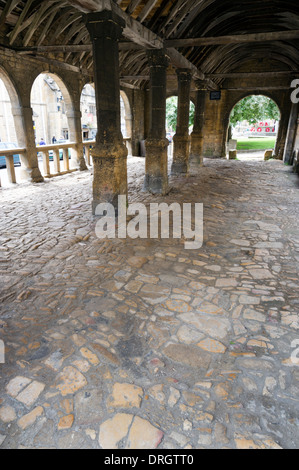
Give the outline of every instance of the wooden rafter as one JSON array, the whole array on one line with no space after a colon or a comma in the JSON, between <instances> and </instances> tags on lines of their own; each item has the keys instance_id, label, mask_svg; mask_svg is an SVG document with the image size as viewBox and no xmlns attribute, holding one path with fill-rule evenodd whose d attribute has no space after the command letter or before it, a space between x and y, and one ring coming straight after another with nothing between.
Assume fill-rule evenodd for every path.
<instances>
[{"instance_id":1,"label":"wooden rafter","mask_svg":"<svg viewBox=\"0 0 299 470\"><path fill-rule=\"evenodd\" d=\"M21 13L17 22L17 23L9 36L9 44L11 45L13 44L21 29L22 24L34 0L28 0L26 3L24 8Z\"/></svg>"},{"instance_id":2,"label":"wooden rafter","mask_svg":"<svg viewBox=\"0 0 299 470\"><path fill-rule=\"evenodd\" d=\"M269 41L299 39L299 30L289 30L287 31L281 31L261 33L248 34L236 35L213 37L187 38L181 39L177 39L165 40L164 44L167 47L195 47L211 45L235 44L255 42L260 42Z\"/></svg>"},{"instance_id":3,"label":"wooden rafter","mask_svg":"<svg viewBox=\"0 0 299 470\"><path fill-rule=\"evenodd\" d=\"M53 37L52 44L54 44L58 37L69 27L74 23L78 21L81 21L81 14L78 12L69 11L67 10L63 15L59 17L57 26L55 26L55 36Z\"/></svg>"},{"instance_id":4,"label":"wooden rafter","mask_svg":"<svg viewBox=\"0 0 299 470\"><path fill-rule=\"evenodd\" d=\"M14 9L20 2L20 0L9 0L11 1L7 1L3 10L1 14L0 21L0 27L4 24L7 17Z\"/></svg>"},{"instance_id":5,"label":"wooden rafter","mask_svg":"<svg viewBox=\"0 0 299 470\"><path fill-rule=\"evenodd\" d=\"M190 11L200 3L202 3L202 0L197 0L195 3L194 0L189 0L185 5L184 7L179 10L179 13L173 21L166 30L165 32L165 36L166 38L170 37L181 23L186 16L190 13Z\"/></svg>"},{"instance_id":6,"label":"wooden rafter","mask_svg":"<svg viewBox=\"0 0 299 470\"><path fill-rule=\"evenodd\" d=\"M142 23L147 17L155 6L157 4L158 0L148 0L142 10L138 18L136 19Z\"/></svg>"},{"instance_id":7,"label":"wooden rafter","mask_svg":"<svg viewBox=\"0 0 299 470\"><path fill-rule=\"evenodd\" d=\"M51 27L52 24L57 13L55 10L53 11L52 11L48 18L48 19L40 33L39 38L37 44L38 46L41 45L47 35L48 32Z\"/></svg>"},{"instance_id":8,"label":"wooden rafter","mask_svg":"<svg viewBox=\"0 0 299 470\"><path fill-rule=\"evenodd\" d=\"M31 20L31 24L27 31L23 41L24 46L27 46L35 32L38 27L48 15L44 15L47 10L49 15L48 5L46 3L42 4L39 10L37 10L33 16L33 19ZM50 12L52 10L51 6L50 8Z\"/></svg>"},{"instance_id":9,"label":"wooden rafter","mask_svg":"<svg viewBox=\"0 0 299 470\"><path fill-rule=\"evenodd\" d=\"M133 13L133 12L141 2L143 0L131 0L131 1L126 9L126 13L130 14L129 15Z\"/></svg>"},{"instance_id":10,"label":"wooden rafter","mask_svg":"<svg viewBox=\"0 0 299 470\"><path fill-rule=\"evenodd\" d=\"M39 9L37 10L25 21L20 29L20 33L24 29L28 27L25 37L23 41L24 46L27 46L29 44L30 40L34 34L40 26L45 21L50 17L54 19L55 15L53 14L59 11L59 10L67 5L66 1L62 2L57 0L54 0L50 6L48 2L42 3Z\"/></svg>"},{"instance_id":11,"label":"wooden rafter","mask_svg":"<svg viewBox=\"0 0 299 470\"><path fill-rule=\"evenodd\" d=\"M207 79L208 78L215 79L227 79L232 78L230 79L255 78L276 78L286 76L294 75L298 75L299 71L291 70L287 71L263 72L243 72L245 73L240 72L220 73L216 73L206 74Z\"/></svg>"}]
</instances>

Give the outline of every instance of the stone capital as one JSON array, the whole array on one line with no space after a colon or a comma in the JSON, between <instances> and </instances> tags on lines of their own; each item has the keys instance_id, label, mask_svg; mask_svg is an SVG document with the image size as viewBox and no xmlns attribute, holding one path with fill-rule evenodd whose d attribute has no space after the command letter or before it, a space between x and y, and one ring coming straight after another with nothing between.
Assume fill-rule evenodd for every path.
<instances>
[{"instance_id":1,"label":"stone capital","mask_svg":"<svg viewBox=\"0 0 299 470\"><path fill-rule=\"evenodd\" d=\"M105 159L114 160L125 158L127 157L128 152L126 147L124 143L122 142L116 142L112 144L102 144L98 142L92 147L92 149L91 153L94 160L100 159L105 160Z\"/></svg>"},{"instance_id":2,"label":"stone capital","mask_svg":"<svg viewBox=\"0 0 299 470\"><path fill-rule=\"evenodd\" d=\"M169 64L169 58L168 58L164 49L149 49L148 51L147 49L147 54L148 62L150 67L162 67L167 68Z\"/></svg>"},{"instance_id":3,"label":"stone capital","mask_svg":"<svg viewBox=\"0 0 299 470\"><path fill-rule=\"evenodd\" d=\"M87 13L84 17L85 24L90 34L92 40L94 40L102 38L118 40L121 38L125 23L124 19L117 15L114 11L110 10L102 10L104 11L97 12Z\"/></svg>"},{"instance_id":4,"label":"stone capital","mask_svg":"<svg viewBox=\"0 0 299 470\"><path fill-rule=\"evenodd\" d=\"M184 68L179 68L175 70L179 81L191 81L192 77L192 73L190 69Z\"/></svg>"},{"instance_id":5,"label":"stone capital","mask_svg":"<svg viewBox=\"0 0 299 470\"><path fill-rule=\"evenodd\" d=\"M200 80L198 79L193 82L195 82L195 86L197 91L207 91L208 89L207 85L205 81L206 80Z\"/></svg>"}]
</instances>

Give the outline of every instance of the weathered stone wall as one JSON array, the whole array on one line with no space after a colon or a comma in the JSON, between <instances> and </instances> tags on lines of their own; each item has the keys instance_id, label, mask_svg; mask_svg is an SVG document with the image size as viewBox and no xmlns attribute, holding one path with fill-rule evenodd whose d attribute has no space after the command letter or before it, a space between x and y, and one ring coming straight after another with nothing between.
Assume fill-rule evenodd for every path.
<instances>
[{"instance_id":1,"label":"weathered stone wall","mask_svg":"<svg viewBox=\"0 0 299 470\"><path fill-rule=\"evenodd\" d=\"M210 94L207 90L207 94L205 102L204 127L203 132L203 156L209 158L221 158L225 156L223 153L223 143L226 133L225 121L227 113L227 91L221 90L221 100L210 100Z\"/></svg>"},{"instance_id":2,"label":"weathered stone wall","mask_svg":"<svg viewBox=\"0 0 299 470\"><path fill-rule=\"evenodd\" d=\"M282 159L286 142L291 106L290 93L288 89L284 90L262 91L252 89L252 91L232 90L221 90L221 100L217 101L211 101L208 95L206 100L205 113L203 153L203 157L214 158L224 158L230 114L234 106L241 100L247 96L254 94L260 94L270 97L278 106L281 113L281 117L275 153L278 158Z\"/></svg>"}]
</instances>

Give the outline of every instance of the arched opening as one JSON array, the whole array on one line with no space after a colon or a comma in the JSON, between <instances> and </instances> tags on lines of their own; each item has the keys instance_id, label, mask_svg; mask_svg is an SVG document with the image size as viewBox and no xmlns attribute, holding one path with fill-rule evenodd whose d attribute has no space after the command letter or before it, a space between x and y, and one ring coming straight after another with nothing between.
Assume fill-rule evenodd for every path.
<instances>
[{"instance_id":1,"label":"arched opening","mask_svg":"<svg viewBox=\"0 0 299 470\"><path fill-rule=\"evenodd\" d=\"M17 137L13 118L11 101L10 96L5 85L4 81L0 77L0 139L2 143L6 142L10 142L17 143Z\"/></svg>"},{"instance_id":2,"label":"arched opening","mask_svg":"<svg viewBox=\"0 0 299 470\"><path fill-rule=\"evenodd\" d=\"M169 140L170 144L168 148L168 155L172 157L173 145L173 137L176 133L177 119L178 97L175 95L167 98L166 101L166 138ZM194 103L190 99L189 116L189 135L193 132L194 117L195 107Z\"/></svg>"},{"instance_id":3,"label":"arched opening","mask_svg":"<svg viewBox=\"0 0 299 470\"><path fill-rule=\"evenodd\" d=\"M171 141L174 134L175 134L177 122L177 115L178 97L174 95L167 98L166 101L166 133L167 138ZM194 103L190 99L189 117L189 135L193 129L194 119L194 115L195 107Z\"/></svg>"},{"instance_id":4,"label":"arched opening","mask_svg":"<svg viewBox=\"0 0 299 470\"><path fill-rule=\"evenodd\" d=\"M36 78L33 84L31 92L31 105L33 113L33 124L36 142L37 146L43 142L48 145L61 141L66 141L70 139L69 125L67 113L68 105L71 105L71 99L67 90L61 79L57 76L52 74L43 73Z\"/></svg>"},{"instance_id":5,"label":"arched opening","mask_svg":"<svg viewBox=\"0 0 299 470\"><path fill-rule=\"evenodd\" d=\"M266 150L272 151L273 155L275 151L281 115L280 109L273 99L264 95L250 95L243 98L236 103L232 109L229 116L229 120L226 137L227 143L227 150L237 150L237 154L240 159L256 157L254 158L262 159Z\"/></svg>"},{"instance_id":6,"label":"arched opening","mask_svg":"<svg viewBox=\"0 0 299 470\"><path fill-rule=\"evenodd\" d=\"M82 137L83 141L95 140L97 132L97 124L96 105L96 101L94 85L88 82L83 88L80 99L81 120L82 128Z\"/></svg>"},{"instance_id":7,"label":"arched opening","mask_svg":"<svg viewBox=\"0 0 299 470\"><path fill-rule=\"evenodd\" d=\"M76 110L69 91L61 78L55 74L47 73L41 73L35 80L32 86L31 93L31 103L34 134L36 144L41 150L38 155L39 165L41 172L46 176L51 169L52 161L54 162L54 174L60 173L60 167L59 160L64 160L64 167L68 172L69 166L69 159L72 168L76 168L81 167L81 151L78 147L81 141L81 127L80 120L78 126L78 118ZM44 145L51 145L56 144L67 145L69 142L72 146L68 150L61 148L49 151L50 167L48 170L44 165L44 160L42 154L42 149ZM59 153L58 164L55 158L56 150Z\"/></svg>"},{"instance_id":8,"label":"arched opening","mask_svg":"<svg viewBox=\"0 0 299 470\"><path fill-rule=\"evenodd\" d=\"M5 72L1 70L0 79L0 151L24 146L23 129L21 125L22 121L19 120L20 116L19 108L20 108L19 98L14 86ZM5 186L11 182L7 169L7 161L5 156L0 156L0 177L1 185ZM16 179L19 180L20 174L21 161L25 165L24 156L17 153L13 155L11 163L15 168ZM16 124L19 124L17 129Z\"/></svg>"},{"instance_id":9,"label":"arched opening","mask_svg":"<svg viewBox=\"0 0 299 470\"><path fill-rule=\"evenodd\" d=\"M94 85L95 84L89 83L84 86L81 94L80 103L82 130L82 137L83 141L94 140L96 139L97 131L97 123L96 100ZM121 89L120 94L120 108L121 130L124 139L128 149L129 154L131 154L132 123L132 115L129 100L125 92Z\"/></svg>"},{"instance_id":10,"label":"arched opening","mask_svg":"<svg viewBox=\"0 0 299 470\"><path fill-rule=\"evenodd\" d=\"M128 155L132 155L132 118L131 109L130 105L129 100L126 94L122 89L120 92L120 104L121 126L121 131L126 145L128 150Z\"/></svg>"}]
</instances>

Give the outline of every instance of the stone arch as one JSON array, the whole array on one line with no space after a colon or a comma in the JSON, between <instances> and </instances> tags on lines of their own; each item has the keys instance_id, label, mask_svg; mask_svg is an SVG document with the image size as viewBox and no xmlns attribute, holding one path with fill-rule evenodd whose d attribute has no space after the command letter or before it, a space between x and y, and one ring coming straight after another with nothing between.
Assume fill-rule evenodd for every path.
<instances>
[{"instance_id":1,"label":"stone arch","mask_svg":"<svg viewBox=\"0 0 299 470\"><path fill-rule=\"evenodd\" d=\"M166 101L170 98L174 97L178 98L178 93L176 92L168 92L166 97ZM195 99L194 97L190 95L190 101L189 116L190 114L191 106L193 106L193 110L195 111ZM175 128L173 131L175 132ZM190 131L189 132L190 134Z\"/></svg>"},{"instance_id":2,"label":"stone arch","mask_svg":"<svg viewBox=\"0 0 299 470\"><path fill-rule=\"evenodd\" d=\"M3 109L3 129L5 126L5 133L3 134L0 136L3 141L3 136L4 134L6 138L4 140L10 141L14 141L20 145L18 139L20 139L20 133L16 131L16 123L14 117L14 110L19 109L20 107L20 103L19 96L16 85L13 82L5 70L0 66L0 79L3 84L4 90L3 98L8 95L8 97L10 104L10 112L6 113L5 109ZM9 129L12 122L13 121L14 132L12 134ZM10 135L14 135L14 140ZM3 108L5 105L3 102Z\"/></svg>"},{"instance_id":3,"label":"stone arch","mask_svg":"<svg viewBox=\"0 0 299 470\"><path fill-rule=\"evenodd\" d=\"M75 79L71 73L69 77L64 76L64 74L57 73L54 71L45 69L36 74L36 75L32 83L31 90L31 95L34 84L39 76L45 74L56 83L61 94L62 95L65 108L65 113L67 125L63 136L59 136L58 138L63 137L75 145L71 150L71 167L83 170L87 169L84 157L82 137L80 102L80 80L76 77ZM47 138L51 140L54 135ZM53 142L47 142L51 144Z\"/></svg>"},{"instance_id":4,"label":"stone arch","mask_svg":"<svg viewBox=\"0 0 299 470\"><path fill-rule=\"evenodd\" d=\"M97 132L97 123L96 106L95 87L93 82L87 81L83 86L80 95L80 106L81 114L82 134L83 140L95 140ZM92 101L84 98L84 90L86 89L88 93L88 87L93 88L93 94L92 92L93 97ZM91 94L87 95L91 97Z\"/></svg>"},{"instance_id":5,"label":"stone arch","mask_svg":"<svg viewBox=\"0 0 299 470\"><path fill-rule=\"evenodd\" d=\"M51 105L51 112L54 112L53 104L56 104L57 113L61 105L64 108L62 112L65 116L65 126L67 126L67 133L63 136L74 142L75 138L71 134L70 128L72 128L70 121L73 117L74 107L71 95L63 79L57 74L45 71L38 74L33 81L31 89L31 107L35 107L32 101L36 92L35 87L38 83L38 80L44 76L45 79L53 80L53 82L48 82L49 88L53 85L53 103L46 103ZM42 134L46 133L46 135L35 135L38 140L43 136L47 144L51 144L54 136L59 140L63 135L55 135L58 133L53 131L51 124L47 116L43 116L42 119L44 128ZM45 100L49 97L42 96L42 93L46 92L46 87L43 91L40 87L39 94L39 99L41 106ZM54 103L55 95L58 100L61 95L61 102ZM55 85L56 84L58 88L54 91ZM33 110L33 119L34 117L34 108Z\"/></svg>"},{"instance_id":6,"label":"stone arch","mask_svg":"<svg viewBox=\"0 0 299 470\"><path fill-rule=\"evenodd\" d=\"M9 95L12 106L16 107L21 105L19 94L17 87L18 86L14 83L13 79L2 65L0 67L0 78L3 82Z\"/></svg>"},{"instance_id":7,"label":"stone arch","mask_svg":"<svg viewBox=\"0 0 299 470\"><path fill-rule=\"evenodd\" d=\"M230 116L235 106L241 101L247 97L256 95L261 96L265 96L271 99L275 103L279 110L281 119L282 115L282 106L277 98L278 97L274 95L269 91L263 91L261 94L258 90L255 92L251 92L245 91L240 93L236 96L231 95L231 97L228 97L226 109L224 113L223 121L224 129L223 137L222 152L222 157L226 157L226 145L228 138L229 126ZM276 138L276 144L279 136L279 131Z\"/></svg>"},{"instance_id":8,"label":"stone arch","mask_svg":"<svg viewBox=\"0 0 299 470\"><path fill-rule=\"evenodd\" d=\"M38 162L35 149L34 138L32 123L32 111L30 107L24 105L21 99L21 94L12 76L13 74L8 72L1 63L0 70L0 77L3 82L9 96L11 105L11 111L13 118L17 143L20 148L24 148L27 150L23 153L20 153L21 167L21 179L37 182L42 182L43 178L38 167Z\"/></svg>"},{"instance_id":9,"label":"stone arch","mask_svg":"<svg viewBox=\"0 0 299 470\"><path fill-rule=\"evenodd\" d=\"M125 133L124 133L123 137L131 138L132 136L132 122L133 118L132 115L130 102L128 97L125 91L124 90L120 90L120 97L124 104L124 115L120 118L125 121L122 124L122 129L125 129Z\"/></svg>"},{"instance_id":10,"label":"stone arch","mask_svg":"<svg viewBox=\"0 0 299 470\"><path fill-rule=\"evenodd\" d=\"M122 134L125 141L129 156L132 155L132 143L133 123L133 119L130 102L128 97L125 91L121 89L120 92L120 110L121 128ZM123 102L123 107L122 105Z\"/></svg>"}]
</instances>

